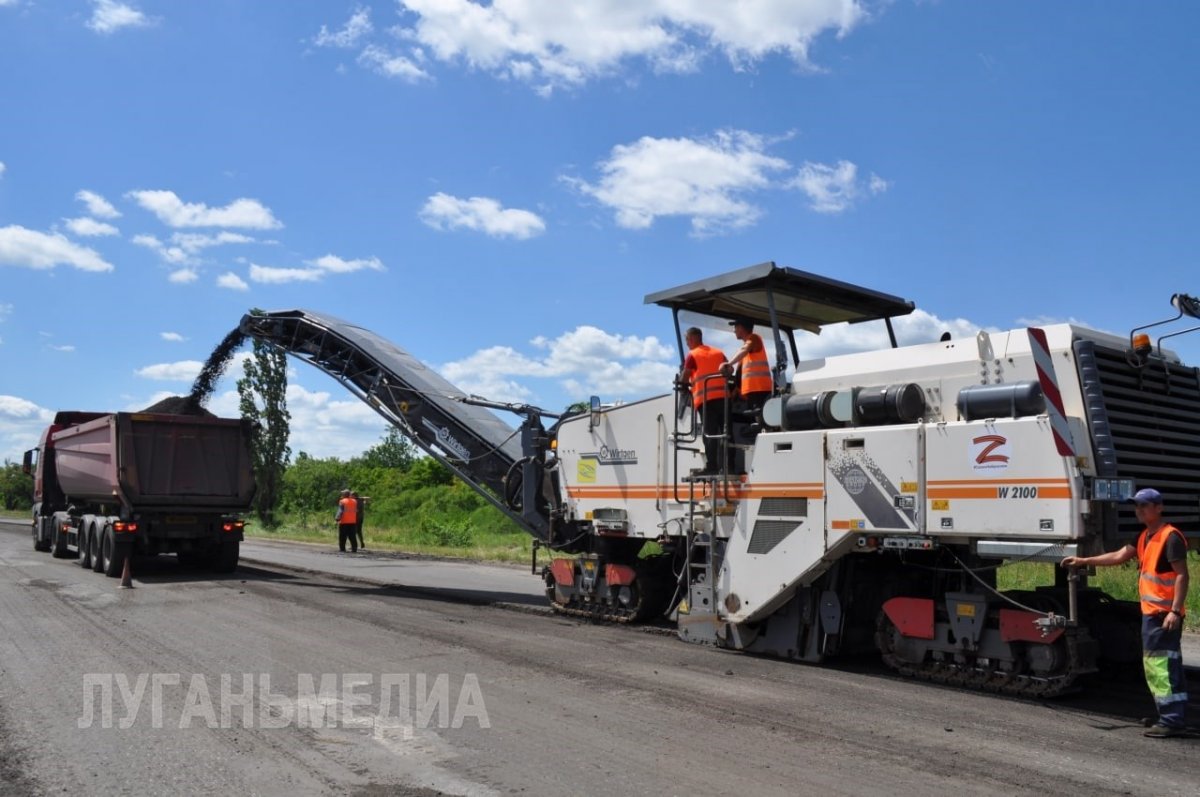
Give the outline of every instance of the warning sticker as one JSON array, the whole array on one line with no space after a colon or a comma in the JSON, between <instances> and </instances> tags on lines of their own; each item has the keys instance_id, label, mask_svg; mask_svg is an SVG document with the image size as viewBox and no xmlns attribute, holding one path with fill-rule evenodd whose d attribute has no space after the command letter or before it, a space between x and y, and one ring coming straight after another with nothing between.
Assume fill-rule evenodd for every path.
<instances>
[{"instance_id":1,"label":"warning sticker","mask_svg":"<svg viewBox=\"0 0 1200 797\"><path fill-rule=\"evenodd\" d=\"M900 489L901 493L914 493L918 492L918 483L914 482L902 481L900 484Z\"/></svg>"},{"instance_id":2,"label":"warning sticker","mask_svg":"<svg viewBox=\"0 0 1200 797\"><path fill-rule=\"evenodd\" d=\"M943 499L935 499L931 501L931 509L934 511L949 511L949 500Z\"/></svg>"},{"instance_id":3,"label":"warning sticker","mask_svg":"<svg viewBox=\"0 0 1200 797\"><path fill-rule=\"evenodd\" d=\"M577 481L580 483L594 483L596 480L596 460L590 459L582 459L578 461L577 470Z\"/></svg>"}]
</instances>

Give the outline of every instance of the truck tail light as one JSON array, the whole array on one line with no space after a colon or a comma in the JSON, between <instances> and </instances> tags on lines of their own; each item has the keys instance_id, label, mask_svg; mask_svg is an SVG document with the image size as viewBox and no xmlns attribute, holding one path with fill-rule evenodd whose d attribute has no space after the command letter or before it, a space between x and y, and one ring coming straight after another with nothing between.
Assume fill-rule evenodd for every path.
<instances>
[{"instance_id":1,"label":"truck tail light","mask_svg":"<svg viewBox=\"0 0 1200 797\"><path fill-rule=\"evenodd\" d=\"M120 533L135 533L138 529L138 524L135 522L115 521L113 525L114 531Z\"/></svg>"},{"instance_id":2,"label":"truck tail light","mask_svg":"<svg viewBox=\"0 0 1200 797\"><path fill-rule=\"evenodd\" d=\"M244 521L231 521L223 523L223 530L226 532L230 532L244 529Z\"/></svg>"}]
</instances>

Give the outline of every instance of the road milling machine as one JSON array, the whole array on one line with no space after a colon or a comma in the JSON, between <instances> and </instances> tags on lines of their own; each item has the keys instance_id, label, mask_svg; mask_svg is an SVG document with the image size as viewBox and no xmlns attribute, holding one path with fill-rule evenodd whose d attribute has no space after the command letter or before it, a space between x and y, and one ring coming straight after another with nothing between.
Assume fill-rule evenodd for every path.
<instances>
[{"instance_id":1,"label":"road milling machine","mask_svg":"<svg viewBox=\"0 0 1200 797\"><path fill-rule=\"evenodd\" d=\"M1119 602L1087 585L1087 573L1056 572L1054 585L1002 593L995 582L998 568L1009 562L1058 562L1063 556L1111 550L1135 539L1140 529L1126 501L1138 487L1154 486L1165 496L1165 514L1196 545L1200 538L1200 373L1163 348L1162 339L1198 329L1170 326L1154 345L1145 329L1200 315L1200 303L1183 293L1171 298L1178 315L1120 337L1067 323L898 346L892 321L915 310L910 301L826 277L765 263L646 296L646 302L671 309L683 361L683 329L703 319L717 330L733 319L752 321L772 355L773 393L759 413L730 401L710 437L720 461L705 462L705 428L686 385L650 398L610 405L593 396L588 409L559 416L530 405L500 403L464 394L405 351L363 328L303 309L246 315L240 330L320 367L534 536L534 571L540 546L557 553L541 571L550 605L566 614L620 623L667 617L690 642L816 663L834 655L876 649L889 666L908 676L1023 695L1060 695L1101 661L1138 651L1136 604ZM881 324L891 348L801 360L797 339L836 324ZM499 419L497 409L522 418L516 429Z\"/></svg>"}]
</instances>

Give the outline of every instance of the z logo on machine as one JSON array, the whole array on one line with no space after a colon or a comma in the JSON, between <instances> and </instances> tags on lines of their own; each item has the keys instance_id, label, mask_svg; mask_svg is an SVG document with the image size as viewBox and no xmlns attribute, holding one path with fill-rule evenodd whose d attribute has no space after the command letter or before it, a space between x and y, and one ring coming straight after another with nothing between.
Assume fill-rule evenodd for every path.
<instances>
[{"instance_id":1,"label":"z logo on machine","mask_svg":"<svg viewBox=\"0 0 1200 797\"><path fill-rule=\"evenodd\" d=\"M978 470L1005 470L1010 462L1010 451L1008 439L1002 435L991 434L978 436L972 440L973 469Z\"/></svg>"}]
</instances>

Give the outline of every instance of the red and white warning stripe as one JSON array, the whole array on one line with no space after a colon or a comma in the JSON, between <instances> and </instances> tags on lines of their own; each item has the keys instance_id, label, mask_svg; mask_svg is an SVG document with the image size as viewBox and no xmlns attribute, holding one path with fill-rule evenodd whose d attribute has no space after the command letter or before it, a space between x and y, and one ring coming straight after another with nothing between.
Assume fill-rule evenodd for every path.
<instances>
[{"instance_id":1,"label":"red and white warning stripe","mask_svg":"<svg viewBox=\"0 0 1200 797\"><path fill-rule=\"evenodd\" d=\"M1063 456L1075 456L1071 435L1060 390L1056 379L1054 367L1045 332L1039 328L1027 328L1032 354L1041 388L1046 400L1047 412L1058 453Z\"/></svg>"}]
</instances>

